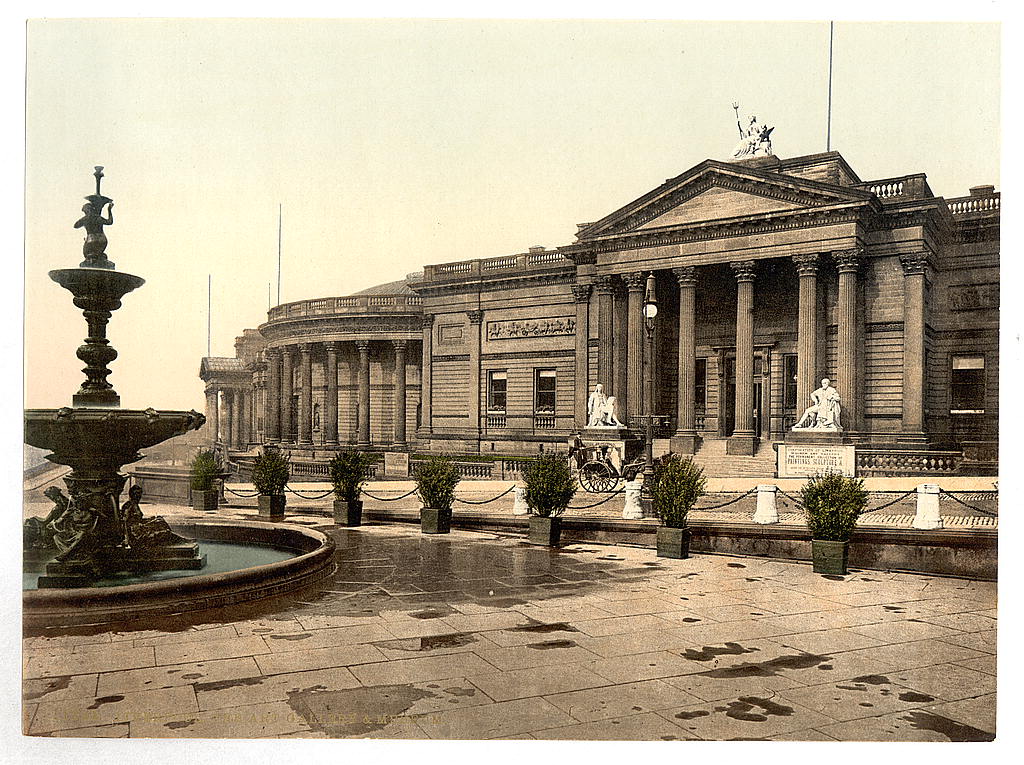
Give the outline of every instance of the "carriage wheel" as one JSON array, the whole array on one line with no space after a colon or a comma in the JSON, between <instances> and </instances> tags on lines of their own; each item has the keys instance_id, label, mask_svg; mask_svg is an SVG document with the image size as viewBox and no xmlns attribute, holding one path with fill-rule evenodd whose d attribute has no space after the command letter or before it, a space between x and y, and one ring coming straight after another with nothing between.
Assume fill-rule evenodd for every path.
<instances>
[{"instance_id":1,"label":"carriage wheel","mask_svg":"<svg viewBox=\"0 0 1024 765\"><path fill-rule=\"evenodd\" d=\"M581 486L587 491L593 493L604 493L614 488L617 480L608 466L597 462L584 464L580 471L579 478Z\"/></svg>"}]
</instances>

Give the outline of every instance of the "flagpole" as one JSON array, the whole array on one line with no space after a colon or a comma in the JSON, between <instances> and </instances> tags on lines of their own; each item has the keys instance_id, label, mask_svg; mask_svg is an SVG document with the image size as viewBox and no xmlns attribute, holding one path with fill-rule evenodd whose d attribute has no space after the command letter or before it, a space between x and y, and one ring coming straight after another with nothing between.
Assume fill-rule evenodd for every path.
<instances>
[{"instance_id":1,"label":"flagpole","mask_svg":"<svg viewBox=\"0 0 1024 765\"><path fill-rule=\"evenodd\" d=\"M827 134L826 151L831 151L831 124L832 102L833 53L834 21L830 21L829 52L828 96L827 119Z\"/></svg>"},{"instance_id":2,"label":"flagpole","mask_svg":"<svg viewBox=\"0 0 1024 765\"><path fill-rule=\"evenodd\" d=\"M211 320L212 310L212 274L208 274L208 326L207 349L207 356L211 357L211 326L212 318Z\"/></svg>"},{"instance_id":3,"label":"flagpole","mask_svg":"<svg viewBox=\"0 0 1024 765\"><path fill-rule=\"evenodd\" d=\"M277 285L277 304L280 305L281 301L281 251L282 229L282 206L279 202L279 216L278 239L278 262Z\"/></svg>"}]
</instances>

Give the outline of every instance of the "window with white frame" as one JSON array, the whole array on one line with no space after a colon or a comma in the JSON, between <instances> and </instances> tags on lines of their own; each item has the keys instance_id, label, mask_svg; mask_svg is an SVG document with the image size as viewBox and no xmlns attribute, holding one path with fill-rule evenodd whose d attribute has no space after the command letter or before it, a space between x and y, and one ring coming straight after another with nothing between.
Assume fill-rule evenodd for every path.
<instances>
[{"instance_id":1,"label":"window with white frame","mask_svg":"<svg viewBox=\"0 0 1024 765\"><path fill-rule=\"evenodd\" d=\"M535 401L534 410L536 414L555 414L556 394L556 371L552 369L536 369L535 374Z\"/></svg>"},{"instance_id":2,"label":"window with white frame","mask_svg":"<svg viewBox=\"0 0 1024 765\"><path fill-rule=\"evenodd\" d=\"M487 411L495 413L505 413L507 404L507 371L489 371L487 379Z\"/></svg>"},{"instance_id":3,"label":"window with white frame","mask_svg":"<svg viewBox=\"0 0 1024 765\"><path fill-rule=\"evenodd\" d=\"M985 410L985 357L981 355L953 355L952 360L950 391L951 391L950 408L951 414L983 414Z\"/></svg>"}]
</instances>

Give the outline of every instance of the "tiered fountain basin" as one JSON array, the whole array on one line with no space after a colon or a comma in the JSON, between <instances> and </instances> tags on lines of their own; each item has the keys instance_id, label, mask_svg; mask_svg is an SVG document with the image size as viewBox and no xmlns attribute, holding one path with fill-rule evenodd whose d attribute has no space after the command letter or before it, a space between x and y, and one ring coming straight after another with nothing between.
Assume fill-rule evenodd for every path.
<instances>
[{"instance_id":1,"label":"tiered fountain basin","mask_svg":"<svg viewBox=\"0 0 1024 765\"><path fill-rule=\"evenodd\" d=\"M137 620L224 607L278 596L312 586L335 573L335 543L323 533L307 528L258 522L196 521L169 524L175 532L198 542L201 551L210 543L217 547L221 560L227 557L240 565L232 570L211 572L202 570L161 572L150 581L136 581L146 575L132 574L132 584L51 589L26 589L23 594L23 620L25 628L57 628L109 622L125 623ZM249 566L245 562L263 561L277 559Z\"/></svg>"}]
</instances>

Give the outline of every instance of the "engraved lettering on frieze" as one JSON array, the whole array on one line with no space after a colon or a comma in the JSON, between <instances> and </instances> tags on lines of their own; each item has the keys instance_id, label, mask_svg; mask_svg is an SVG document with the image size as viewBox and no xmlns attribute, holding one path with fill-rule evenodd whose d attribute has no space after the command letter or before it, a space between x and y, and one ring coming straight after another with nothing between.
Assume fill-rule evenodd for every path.
<instances>
[{"instance_id":1,"label":"engraved lettering on frieze","mask_svg":"<svg viewBox=\"0 0 1024 765\"><path fill-rule=\"evenodd\" d=\"M949 286L948 291L949 306L951 311L963 311L995 308L999 308L999 284L982 284L980 285L967 285Z\"/></svg>"},{"instance_id":2,"label":"engraved lettering on frieze","mask_svg":"<svg viewBox=\"0 0 1024 765\"><path fill-rule=\"evenodd\" d=\"M569 335L575 335L575 317L554 317L550 318L497 321L487 323L487 340L496 340Z\"/></svg>"}]
</instances>

